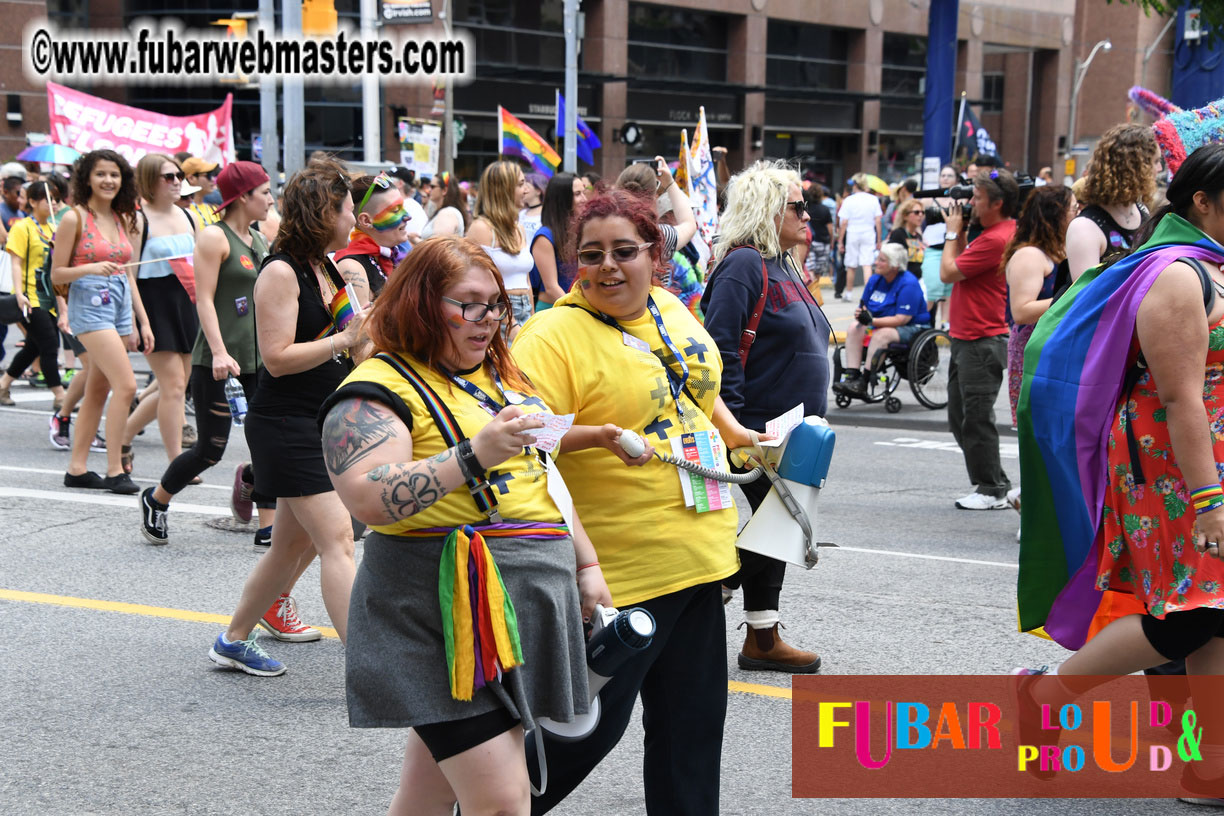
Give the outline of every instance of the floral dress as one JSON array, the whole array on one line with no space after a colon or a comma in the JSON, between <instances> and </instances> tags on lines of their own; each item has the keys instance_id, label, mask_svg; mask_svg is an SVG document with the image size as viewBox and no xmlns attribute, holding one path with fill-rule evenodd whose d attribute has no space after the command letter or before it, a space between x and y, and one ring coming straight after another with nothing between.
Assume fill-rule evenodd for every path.
<instances>
[{"instance_id":1,"label":"floral dress","mask_svg":"<svg viewBox=\"0 0 1224 816\"><path fill-rule=\"evenodd\" d=\"M1098 590L1112 589L1132 593L1154 617L1162 618L1168 613L1201 607L1224 608L1224 561L1195 550L1193 543L1194 510L1181 472L1173 457L1165 411L1150 372L1146 370L1138 381L1128 402L1119 402L1108 445L1109 484L1104 511L1104 542L1097 582ZM1224 319L1211 329L1203 388L1204 402L1211 431L1218 474L1224 478ZM1128 447L1126 429L1128 421L1133 423L1145 484L1135 484Z\"/></svg>"}]
</instances>

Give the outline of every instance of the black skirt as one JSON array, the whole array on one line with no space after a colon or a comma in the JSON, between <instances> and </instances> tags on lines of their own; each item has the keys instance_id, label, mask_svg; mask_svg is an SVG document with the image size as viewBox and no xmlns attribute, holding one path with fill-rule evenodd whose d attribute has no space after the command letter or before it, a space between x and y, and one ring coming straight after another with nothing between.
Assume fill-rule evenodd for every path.
<instances>
[{"instance_id":1,"label":"black skirt","mask_svg":"<svg viewBox=\"0 0 1224 816\"><path fill-rule=\"evenodd\" d=\"M256 492L268 498L309 496L334 490L323 460L320 432L315 418L298 416L269 416L251 411L245 419L245 432L250 452Z\"/></svg>"},{"instance_id":2,"label":"black skirt","mask_svg":"<svg viewBox=\"0 0 1224 816\"><path fill-rule=\"evenodd\" d=\"M188 294L175 275L137 280L137 287L147 315L154 338L153 352L174 352L188 354L192 352L199 328L196 309Z\"/></svg>"}]
</instances>

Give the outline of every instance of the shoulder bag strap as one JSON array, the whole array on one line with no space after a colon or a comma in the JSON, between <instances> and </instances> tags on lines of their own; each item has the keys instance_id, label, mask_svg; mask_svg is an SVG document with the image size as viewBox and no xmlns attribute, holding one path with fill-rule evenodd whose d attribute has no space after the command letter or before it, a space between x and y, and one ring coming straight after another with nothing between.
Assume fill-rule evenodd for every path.
<instances>
[{"instance_id":1,"label":"shoulder bag strap","mask_svg":"<svg viewBox=\"0 0 1224 816\"><path fill-rule=\"evenodd\" d=\"M413 387L421 398L448 446L455 447L462 441L467 439L451 411L419 374L400 355L389 353L380 353L374 356L388 364ZM472 478L465 483L478 509L489 518L492 523L500 523L501 518L497 508L498 501L494 490L487 480L482 482Z\"/></svg>"},{"instance_id":2,"label":"shoulder bag strap","mask_svg":"<svg viewBox=\"0 0 1224 816\"><path fill-rule=\"evenodd\" d=\"M758 327L762 317L769 289L768 276L765 259L761 256L762 288L760 296L755 304L748 323L741 335L738 351L742 367L746 368L746 364L751 348L755 341ZM735 247L732 251L742 247Z\"/></svg>"}]
</instances>

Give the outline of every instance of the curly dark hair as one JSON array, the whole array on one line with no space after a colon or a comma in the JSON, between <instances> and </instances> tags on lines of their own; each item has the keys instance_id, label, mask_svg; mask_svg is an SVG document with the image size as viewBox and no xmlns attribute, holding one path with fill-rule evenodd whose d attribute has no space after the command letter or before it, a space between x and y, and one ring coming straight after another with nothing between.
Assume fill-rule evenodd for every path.
<instances>
[{"instance_id":1,"label":"curly dark hair","mask_svg":"<svg viewBox=\"0 0 1224 816\"><path fill-rule=\"evenodd\" d=\"M272 251L288 255L300 264L307 266L323 258L331 241L343 200L350 195L351 187L346 166L334 156L313 159L305 168L294 175L285 186L282 219Z\"/></svg>"},{"instance_id":2,"label":"curly dark hair","mask_svg":"<svg viewBox=\"0 0 1224 816\"><path fill-rule=\"evenodd\" d=\"M87 207L92 194L90 179L93 170L99 161L110 161L119 168L121 176L120 188L111 203L111 210L119 215L129 233L136 230L136 215L138 192L133 169L124 157L117 152L109 149L98 149L83 155L76 162L73 169L71 182L73 199L76 204Z\"/></svg>"},{"instance_id":3,"label":"curly dark hair","mask_svg":"<svg viewBox=\"0 0 1224 816\"><path fill-rule=\"evenodd\" d=\"M1085 187L1081 202L1086 205L1127 205L1150 200L1157 186L1152 162L1159 152L1152 127L1138 124L1115 125L1105 132L1092 154Z\"/></svg>"},{"instance_id":4,"label":"curly dark hair","mask_svg":"<svg viewBox=\"0 0 1224 816\"><path fill-rule=\"evenodd\" d=\"M1038 248L1054 261L1061 261L1065 256L1065 242L1064 229L1067 212L1072 204L1073 198L1070 188L1058 184L1039 187L1031 192L1021 210L1014 235L1005 248L1000 268L1001 274L1016 251L1029 245Z\"/></svg>"}]
</instances>

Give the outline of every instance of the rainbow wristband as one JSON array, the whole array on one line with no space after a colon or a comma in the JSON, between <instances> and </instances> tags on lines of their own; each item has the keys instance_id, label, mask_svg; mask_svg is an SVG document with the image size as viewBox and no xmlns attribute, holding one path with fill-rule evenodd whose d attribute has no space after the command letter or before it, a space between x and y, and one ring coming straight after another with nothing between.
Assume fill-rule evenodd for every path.
<instances>
[{"instance_id":1,"label":"rainbow wristband","mask_svg":"<svg viewBox=\"0 0 1224 816\"><path fill-rule=\"evenodd\" d=\"M1224 503L1224 488L1219 484L1212 484L1193 490L1190 497L1197 513L1201 513L1220 505Z\"/></svg>"}]
</instances>

